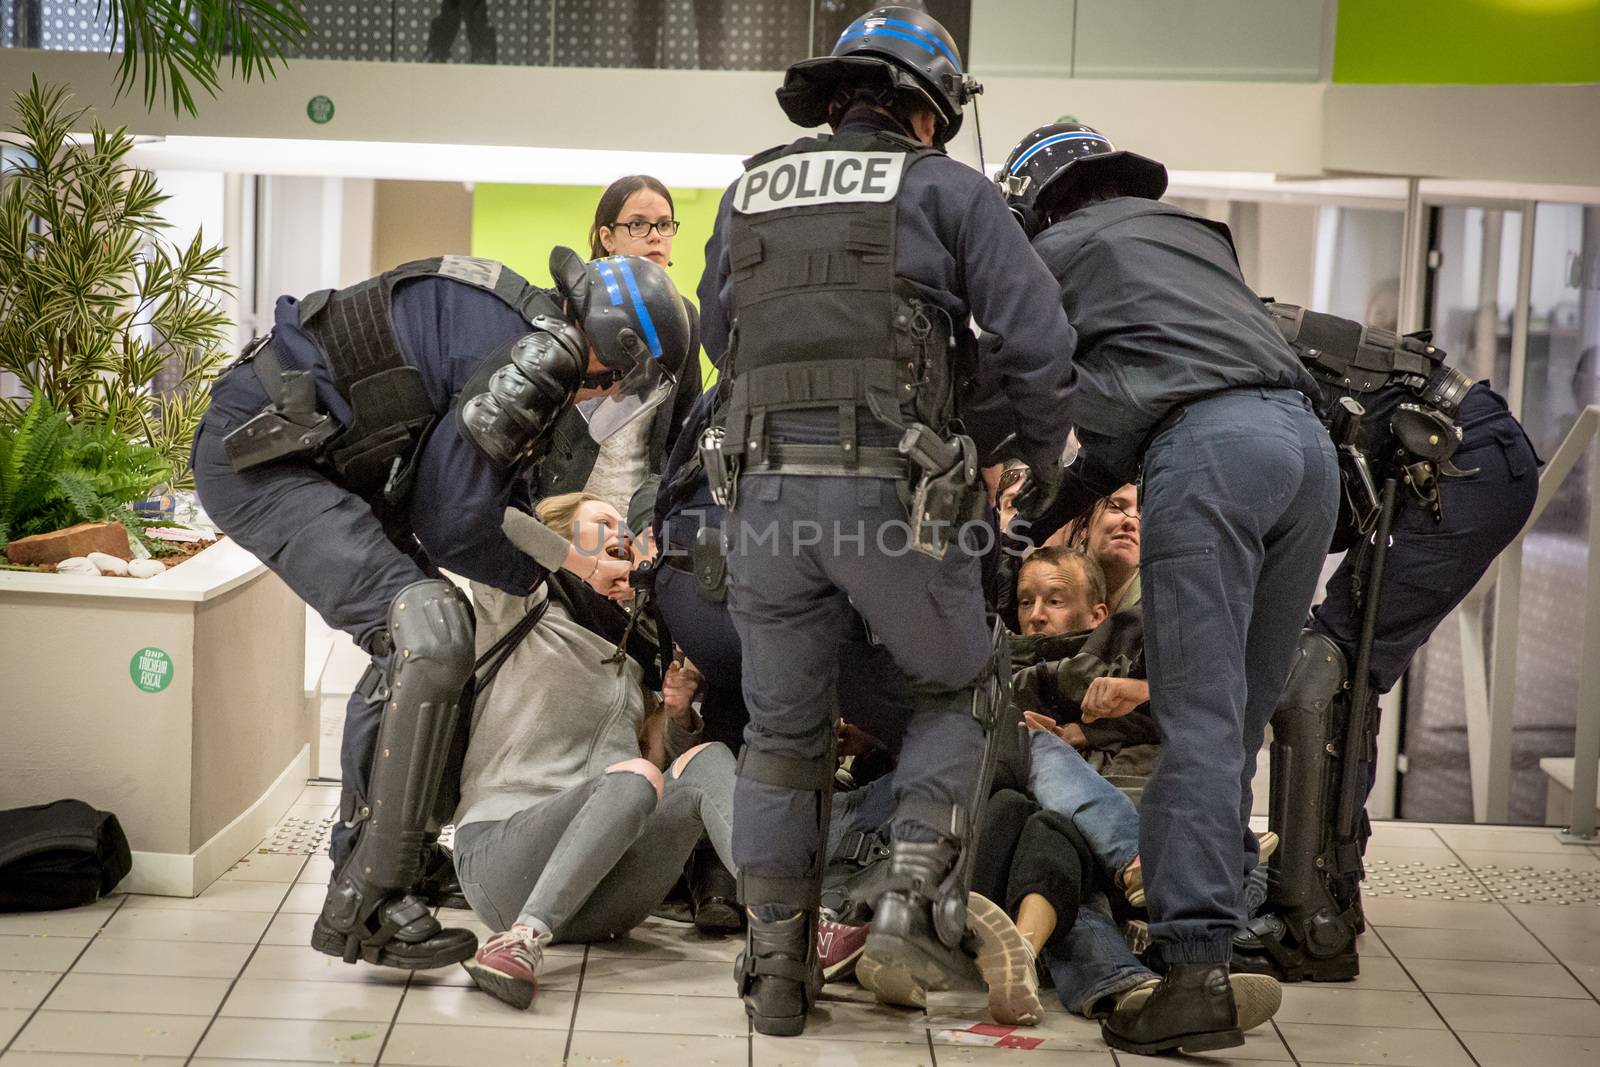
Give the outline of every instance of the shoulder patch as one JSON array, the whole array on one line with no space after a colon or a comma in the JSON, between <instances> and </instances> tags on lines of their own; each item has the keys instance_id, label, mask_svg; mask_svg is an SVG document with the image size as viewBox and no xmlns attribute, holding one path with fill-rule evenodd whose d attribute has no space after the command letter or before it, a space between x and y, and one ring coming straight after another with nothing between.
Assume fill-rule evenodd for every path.
<instances>
[{"instance_id":1,"label":"shoulder patch","mask_svg":"<svg viewBox=\"0 0 1600 1067\"><path fill-rule=\"evenodd\" d=\"M503 266L500 262L476 257L452 255L442 256L437 273L441 276L454 278L485 289L494 290L499 281Z\"/></svg>"},{"instance_id":2,"label":"shoulder patch","mask_svg":"<svg viewBox=\"0 0 1600 1067\"><path fill-rule=\"evenodd\" d=\"M788 155L751 167L735 183L733 208L742 214L756 214L788 208L847 203L883 203L893 200L899 190L907 159L903 152L883 152L821 151Z\"/></svg>"}]
</instances>

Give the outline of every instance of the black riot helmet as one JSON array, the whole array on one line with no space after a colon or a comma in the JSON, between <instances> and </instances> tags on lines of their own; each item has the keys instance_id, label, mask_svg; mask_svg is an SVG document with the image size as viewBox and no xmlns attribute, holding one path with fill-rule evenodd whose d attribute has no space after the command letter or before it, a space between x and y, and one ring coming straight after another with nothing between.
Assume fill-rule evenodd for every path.
<instances>
[{"instance_id":1,"label":"black riot helmet","mask_svg":"<svg viewBox=\"0 0 1600 1067\"><path fill-rule=\"evenodd\" d=\"M600 380L585 379L585 385L610 390L601 402L585 412L592 436L599 442L667 399L690 353L691 327L685 303L663 268L646 258L631 256L604 257L587 262L566 246L552 249L549 266L569 320L583 332L600 362L610 372Z\"/></svg>"},{"instance_id":2,"label":"black riot helmet","mask_svg":"<svg viewBox=\"0 0 1600 1067\"><path fill-rule=\"evenodd\" d=\"M964 105L983 88L963 71L956 43L943 26L924 11L902 6L877 8L856 19L843 31L830 56L804 59L790 66L776 97L787 116L799 126L810 128L829 122L829 106L841 88L856 86L908 92L925 100L938 119L938 143L948 142L961 127Z\"/></svg>"},{"instance_id":3,"label":"black riot helmet","mask_svg":"<svg viewBox=\"0 0 1600 1067\"><path fill-rule=\"evenodd\" d=\"M1112 187L1117 195L1159 199L1167 189L1167 172L1162 163L1125 150L1119 150L1100 132L1079 123L1059 122L1040 127L1024 137L1011 152L995 179L1008 203L1030 236L1046 228L1048 209L1074 192L1102 186Z\"/></svg>"}]
</instances>

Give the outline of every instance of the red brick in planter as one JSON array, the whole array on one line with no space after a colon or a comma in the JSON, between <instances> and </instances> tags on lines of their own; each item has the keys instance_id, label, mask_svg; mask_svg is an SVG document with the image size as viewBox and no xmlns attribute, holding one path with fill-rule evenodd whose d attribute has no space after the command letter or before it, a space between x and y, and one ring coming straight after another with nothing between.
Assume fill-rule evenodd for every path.
<instances>
[{"instance_id":1,"label":"red brick in planter","mask_svg":"<svg viewBox=\"0 0 1600 1067\"><path fill-rule=\"evenodd\" d=\"M125 527L120 523L82 523L62 530L16 539L8 544L6 552L9 563L20 565L52 564L71 557L85 556L92 552L101 552L127 560L132 556Z\"/></svg>"}]
</instances>

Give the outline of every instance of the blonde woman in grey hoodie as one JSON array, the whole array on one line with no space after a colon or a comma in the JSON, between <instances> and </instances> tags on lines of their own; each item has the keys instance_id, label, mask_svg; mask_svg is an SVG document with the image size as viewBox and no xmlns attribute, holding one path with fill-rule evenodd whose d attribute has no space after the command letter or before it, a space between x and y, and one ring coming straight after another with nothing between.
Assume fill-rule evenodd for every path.
<instances>
[{"instance_id":1,"label":"blonde woman in grey hoodie","mask_svg":"<svg viewBox=\"0 0 1600 1067\"><path fill-rule=\"evenodd\" d=\"M621 936L644 919L669 890L703 832L730 869L734 757L723 744L697 744L693 676L676 664L666 672L661 705L645 687L645 668L633 655L613 660L622 611L583 584L581 572L572 579L561 573L528 597L515 597L473 582L479 654L496 645L530 610L543 613L476 699L456 815L455 861L464 893L475 911L496 932L464 966L480 988L521 1009L532 1003L545 946L554 940L586 942ZM568 543L597 560L629 557L630 543L622 518L608 502L577 493L546 499L537 508L556 554L568 551Z\"/></svg>"}]
</instances>

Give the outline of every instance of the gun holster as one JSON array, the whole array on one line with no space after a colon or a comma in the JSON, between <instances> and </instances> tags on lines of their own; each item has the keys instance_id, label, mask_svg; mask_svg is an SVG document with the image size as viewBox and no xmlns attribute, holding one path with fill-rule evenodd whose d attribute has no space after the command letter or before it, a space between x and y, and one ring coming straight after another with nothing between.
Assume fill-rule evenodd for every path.
<instances>
[{"instance_id":1,"label":"gun holster","mask_svg":"<svg viewBox=\"0 0 1600 1067\"><path fill-rule=\"evenodd\" d=\"M285 458L317 456L341 428L328 414L317 411L313 379L307 371L283 371L268 336L260 339L242 356L241 363L250 363L269 399L269 405L259 413L224 436L224 445L231 465L237 474Z\"/></svg>"},{"instance_id":2,"label":"gun holster","mask_svg":"<svg viewBox=\"0 0 1600 1067\"><path fill-rule=\"evenodd\" d=\"M965 522L977 517L979 501L977 449L972 438L960 434L946 440L924 424L914 423L907 428L897 450L912 460L921 473L916 482L909 506L909 520L913 531L912 548L926 555L942 560Z\"/></svg>"}]
</instances>

